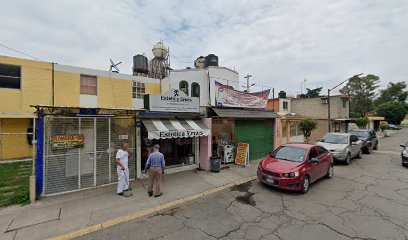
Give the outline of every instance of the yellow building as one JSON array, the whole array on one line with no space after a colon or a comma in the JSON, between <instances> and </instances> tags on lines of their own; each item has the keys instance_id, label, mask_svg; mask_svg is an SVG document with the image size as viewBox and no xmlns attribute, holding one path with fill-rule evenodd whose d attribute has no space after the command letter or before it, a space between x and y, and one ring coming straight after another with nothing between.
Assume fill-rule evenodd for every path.
<instances>
[{"instance_id":1,"label":"yellow building","mask_svg":"<svg viewBox=\"0 0 408 240\"><path fill-rule=\"evenodd\" d=\"M28 132L32 131L35 109L29 105L46 105L64 107L78 107L143 109L143 94L160 94L160 80L151 78L71 66L4 56L0 56L0 160L5 160L31 158L33 149L32 149Z\"/></svg>"}]
</instances>

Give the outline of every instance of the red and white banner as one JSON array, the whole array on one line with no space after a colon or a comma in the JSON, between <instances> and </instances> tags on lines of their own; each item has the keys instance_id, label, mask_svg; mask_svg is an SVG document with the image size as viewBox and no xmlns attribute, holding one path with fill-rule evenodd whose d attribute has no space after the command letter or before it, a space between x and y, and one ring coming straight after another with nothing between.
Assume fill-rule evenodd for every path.
<instances>
[{"instance_id":1,"label":"red and white banner","mask_svg":"<svg viewBox=\"0 0 408 240\"><path fill-rule=\"evenodd\" d=\"M217 88L216 93L216 105L219 107L229 107L248 108L252 108L261 109L266 108L268 97L270 93L270 89L260 92L252 93L248 93L235 90L231 89L227 86L220 83L216 81L215 84Z\"/></svg>"}]
</instances>

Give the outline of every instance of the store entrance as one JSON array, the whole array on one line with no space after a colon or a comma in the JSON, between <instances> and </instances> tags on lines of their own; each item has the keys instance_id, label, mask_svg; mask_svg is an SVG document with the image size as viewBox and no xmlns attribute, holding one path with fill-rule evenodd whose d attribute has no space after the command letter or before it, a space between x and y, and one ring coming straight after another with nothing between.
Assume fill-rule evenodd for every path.
<instances>
[{"instance_id":1,"label":"store entrance","mask_svg":"<svg viewBox=\"0 0 408 240\"><path fill-rule=\"evenodd\" d=\"M148 140L148 132L144 124L141 129L141 135L142 139L141 144L141 158L142 170L145 166L146 162L149 155L153 151L153 147L156 143L160 145L160 152L164 155L166 162L166 167L168 168L194 164L196 163L195 158L195 145L196 143L195 138L176 138L162 139L158 139Z\"/></svg>"}]
</instances>

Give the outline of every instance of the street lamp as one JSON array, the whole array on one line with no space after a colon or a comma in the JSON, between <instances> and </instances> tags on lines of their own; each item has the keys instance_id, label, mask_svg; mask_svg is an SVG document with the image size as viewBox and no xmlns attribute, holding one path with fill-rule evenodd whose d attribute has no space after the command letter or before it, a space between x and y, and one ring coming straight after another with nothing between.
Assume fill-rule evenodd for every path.
<instances>
[{"instance_id":1,"label":"street lamp","mask_svg":"<svg viewBox=\"0 0 408 240\"><path fill-rule=\"evenodd\" d=\"M357 77L363 74L364 73L360 73L360 74L355 75L343 81L337 85L330 89L329 87L328 92L328 97L327 101L328 105L328 131L330 134L331 130L331 121L330 104L330 92L344 83L350 80L355 77Z\"/></svg>"}]
</instances>

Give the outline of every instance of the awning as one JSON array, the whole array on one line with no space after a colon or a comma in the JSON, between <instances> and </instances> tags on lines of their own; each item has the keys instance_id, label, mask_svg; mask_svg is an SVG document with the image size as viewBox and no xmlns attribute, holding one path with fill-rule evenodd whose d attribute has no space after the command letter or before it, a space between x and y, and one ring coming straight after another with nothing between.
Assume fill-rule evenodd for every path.
<instances>
[{"instance_id":1,"label":"awning","mask_svg":"<svg viewBox=\"0 0 408 240\"><path fill-rule=\"evenodd\" d=\"M212 108L217 115L217 116L227 118L234 118L255 119L270 119L279 118L278 114L274 112L265 110L256 110L242 109L222 108Z\"/></svg>"},{"instance_id":2,"label":"awning","mask_svg":"<svg viewBox=\"0 0 408 240\"><path fill-rule=\"evenodd\" d=\"M155 139L180 138L195 137L208 136L211 132L209 128L208 128L199 120L186 120L164 119L143 119L142 121L146 128L148 132L148 139Z\"/></svg>"}]
</instances>

